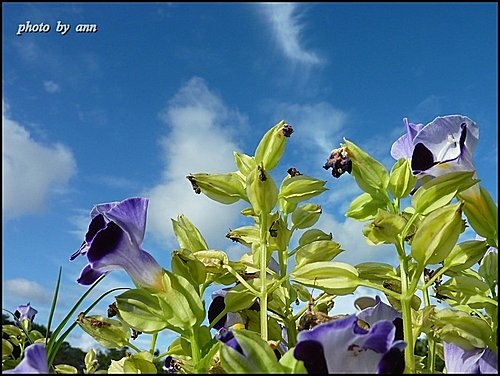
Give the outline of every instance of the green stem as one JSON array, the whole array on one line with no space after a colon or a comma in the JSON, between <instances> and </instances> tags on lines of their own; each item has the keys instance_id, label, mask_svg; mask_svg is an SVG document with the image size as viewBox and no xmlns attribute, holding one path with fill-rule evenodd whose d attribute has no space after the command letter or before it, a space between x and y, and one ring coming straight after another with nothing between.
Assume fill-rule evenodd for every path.
<instances>
[{"instance_id":1,"label":"green stem","mask_svg":"<svg viewBox=\"0 0 500 376\"><path fill-rule=\"evenodd\" d=\"M131 348L138 353L139 353L142 351L134 345L129 341L127 343L127 346Z\"/></svg>"},{"instance_id":2,"label":"green stem","mask_svg":"<svg viewBox=\"0 0 500 376\"><path fill-rule=\"evenodd\" d=\"M261 332L261 338L266 341L268 340L267 304L267 297L268 295L266 279L267 259L267 245L268 223L268 213L261 213L260 218L260 270L261 288L259 297L260 299L260 310Z\"/></svg>"},{"instance_id":3,"label":"green stem","mask_svg":"<svg viewBox=\"0 0 500 376\"><path fill-rule=\"evenodd\" d=\"M428 351L428 360L427 365L428 371L430 374L434 373L435 365L435 358L436 344L434 340L429 336L427 337ZM425 287L422 290L424 300L424 304L426 307L430 306L430 299L428 289L429 288ZM421 279L424 283L424 279L422 274Z\"/></svg>"},{"instance_id":4,"label":"green stem","mask_svg":"<svg viewBox=\"0 0 500 376\"><path fill-rule=\"evenodd\" d=\"M415 373L415 368L414 343L412 327L411 302L411 297L413 296L413 292L409 290L409 283L407 273L408 266L406 257L402 243L396 243L396 247L398 248L398 253L400 265L401 281L401 306L403 325L403 331L404 339L407 344L407 347L404 352L405 364L405 373Z\"/></svg>"},{"instance_id":5,"label":"green stem","mask_svg":"<svg viewBox=\"0 0 500 376\"><path fill-rule=\"evenodd\" d=\"M150 348L150 352L153 356L154 355L156 343L158 335L158 332L154 332L152 336Z\"/></svg>"},{"instance_id":6,"label":"green stem","mask_svg":"<svg viewBox=\"0 0 500 376\"><path fill-rule=\"evenodd\" d=\"M191 331L190 346L191 344L191 352L193 363L195 367L199 362L201 358L200 350L198 344L197 328L193 327Z\"/></svg>"},{"instance_id":7,"label":"green stem","mask_svg":"<svg viewBox=\"0 0 500 376\"><path fill-rule=\"evenodd\" d=\"M235 271L231 266L227 265L223 265L223 269L224 268L230 272L233 276L238 279L239 282L247 288L250 292L256 296L260 296L260 292L258 291L254 288Z\"/></svg>"}]
</instances>

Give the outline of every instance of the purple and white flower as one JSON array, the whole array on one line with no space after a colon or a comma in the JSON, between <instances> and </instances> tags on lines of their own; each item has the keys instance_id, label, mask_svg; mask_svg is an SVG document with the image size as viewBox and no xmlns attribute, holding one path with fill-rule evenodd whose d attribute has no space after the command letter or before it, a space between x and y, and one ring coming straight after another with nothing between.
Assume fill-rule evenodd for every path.
<instances>
[{"instance_id":1,"label":"purple and white flower","mask_svg":"<svg viewBox=\"0 0 500 376\"><path fill-rule=\"evenodd\" d=\"M466 350L452 343L443 342L444 360L447 373L471 373L478 374L489 373L498 374L498 355L489 348L477 348L470 350Z\"/></svg>"},{"instance_id":2,"label":"purple and white flower","mask_svg":"<svg viewBox=\"0 0 500 376\"><path fill-rule=\"evenodd\" d=\"M80 255L86 255L89 263L84 267L77 282L84 285L89 285L96 281L100 276L116 269L124 269L129 275L137 286L159 290L163 289L162 278L162 268L152 256L141 248L145 232L148 200L144 198L130 198L123 201L95 205L91 212L91 220L84 241L79 249L69 259L73 260Z\"/></svg>"},{"instance_id":3,"label":"purple and white flower","mask_svg":"<svg viewBox=\"0 0 500 376\"><path fill-rule=\"evenodd\" d=\"M37 373L44 374L48 374L49 372L46 350L45 349L45 345L41 343L36 343L26 347L23 359L21 361L15 368L2 372L5 373L16 374Z\"/></svg>"}]
</instances>

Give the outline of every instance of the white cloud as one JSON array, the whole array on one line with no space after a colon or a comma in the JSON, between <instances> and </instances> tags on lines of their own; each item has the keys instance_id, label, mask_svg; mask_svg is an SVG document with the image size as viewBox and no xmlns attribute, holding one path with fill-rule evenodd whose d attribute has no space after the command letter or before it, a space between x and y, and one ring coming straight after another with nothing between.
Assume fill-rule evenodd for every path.
<instances>
[{"instance_id":1,"label":"white cloud","mask_svg":"<svg viewBox=\"0 0 500 376\"><path fill-rule=\"evenodd\" d=\"M2 164L4 172L3 179L3 212L6 218L19 217L26 214L38 213L42 211L50 194L58 191L67 184L69 180L76 172L76 163L71 151L65 146L59 143L51 145L44 145L34 140L26 128L11 119L7 114L8 106L2 102L3 142Z\"/></svg>"},{"instance_id":2,"label":"white cloud","mask_svg":"<svg viewBox=\"0 0 500 376\"><path fill-rule=\"evenodd\" d=\"M59 85L55 82L50 80L45 80L47 81L43 81L44 89L49 93L55 93L60 92L61 89Z\"/></svg>"},{"instance_id":3,"label":"white cloud","mask_svg":"<svg viewBox=\"0 0 500 376\"><path fill-rule=\"evenodd\" d=\"M21 278L12 279L3 281L3 286L4 290L2 296L15 296L16 301L20 304L26 304L26 302L30 302L33 306L37 304L50 304L51 300L51 294L46 291L43 286L42 286L36 282Z\"/></svg>"},{"instance_id":4,"label":"white cloud","mask_svg":"<svg viewBox=\"0 0 500 376\"><path fill-rule=\"evenodd\" d=\"M266 18L270 23L275 38L286 57L296 62L313 65L322 63L320 58L314 53L305 50L301 44L301 35L304 27L301 21L301 14L296 13L299 5L295 3L264 3L260 5Z\"/></svg>"},{"instance_id":5,"label":"white cloud","mask_svg":"<svg viewBox=\"0 0 500 376\"><path fill-rule=\"evenodd\" d=\"M160 241L173 241L174 237L170 218L176 219L178 215L183 214L200 230L211 248L222 240L226 243L225 234L240 216L241 204L226 205L213 201L202 195L195 194L186 176L192 173L204 172L211 173L224 173L236 170L233 153L238 147L232 140L246 123L245 119L238 113L227 108L218 96L210 91L203 80L195 77L184 85L159 115L168 127L168 132L160 141L163 152L164 165L161 182L147 191L145 195L150 198L148 213L148 230Z\"/></svg>"}]
</instances>

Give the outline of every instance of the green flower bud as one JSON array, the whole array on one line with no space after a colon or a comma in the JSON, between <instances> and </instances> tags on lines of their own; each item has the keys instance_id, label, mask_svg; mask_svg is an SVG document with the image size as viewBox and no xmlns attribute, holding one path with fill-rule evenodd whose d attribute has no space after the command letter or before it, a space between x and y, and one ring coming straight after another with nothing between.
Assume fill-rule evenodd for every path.
<instances>
[{"instance_id":1,"label":"green flower bud","mask_svg":"<svg viewBox=\"0 0 500 376\"><path fill-rule=\"evenodd\" d=\"M486 241L472 240L460 243L455 246L450 253L445 259L443 264L445 268L456 272L467 269L471 267L481 259L486 251L488 247Z\"/></svg>"},{"instance_id":2,"label":"green flower bud","mask_svg":"<svg viewBox=\"0 0 500 376\"><path fill-rule=\"evenodd\" d=\"M425 215L451 202L451 201L457 194L457 193L470 187L477 183L477 180L473 179L474 171L460 171L458 172L452 172L439 176L428 181L419 188L412 197L412 204L416 211L417 212Z\"/></svg>"},{"instance_id":3,"label":"green flower bud","mask_svg":"<svg viewBox=\"0 0 500 376\"><path fill-rule=\"evenodd\" d=\"M99 367L99 363L97 357L96 351L92 348L86 353L84 360L85 364L85 368L84 372L88 374L89 373L94 373L97 369Z\"/></svg>"},{"instance_id":4,"label":"green flower bud","mask_svg":"<svg viewBox=\"0 0 500 376\"><path fill-rule=\"evenodd\" d=\"M333 237L331 233L327 234L321 230L319 229L311 229L304 232L299 239L299 246L302 246L318 240L332 240Z\"/></svg>"},{"instance_id":5,"label":"green flower bud","mask_svg":"<svg viewBox=\"0 0 500 376\"><path fill-rule=\"evenodd\" d=\"M481 261L480 266L478 272L484 279L492 291L493 291L498 283L498 250L491 247Z\"/></svg>"},{"instance_id":6,"label":"green flower bud","mask_svg":"<svg viewBox=\"0 0 500 376\"><path fill-rule=\"evenodd\" d=\"M313 226L318 220L322 212L321 206L316 204L308 203L298 207L292 214L292 220L293 226L297 229L304 229Z\"/></svg>"},{"instance_id":7,"label":"green flower bud","mask_svg":"<svg viewBox=\"0 0 500 376\"><path fill-rule=\"evenodd\" d=\"M417 181L417 177L413 175L411 167L411 159L401 158L394 164L391 170L388 187L393 196L397 198L402 198L408 196L414 187Z\"/></svg>"},{"instance_id":8,"label":"green flower bud","mask_svg":"<svg viewBox=\"0 0 500 376\"><path fill-rule=\"evenodd\" d=\"M364 235L369 244L377 245L380 244L387 244L396 243L399 235L402 231L406 224L406 220L402 216L378 209L377 215L373 221L365 226L363 230Z\"/></svg>"},{"instance_id":9,"label":"green flower bud","mask_svg":"<svg viewBox=\"0 0 500 376\"><path fill-rule=\"evenodd\" d=\"M272 218L271 221L272 221L271 225L269 229L269 248L273 249L277 248L278 250L282 251L286 250L288 245L291 234L290 230L287 227L285 223L281 217L276 213L275 217L276 219Z\"/></svg>"},{"instance_id":10,"label":"green flower bud","mask_svg":"<svg viewBox=\"0 0 500 376\"><path fill-rule=\"evenodd\" d=\"M206 281L207 274L207 270L204 264L194 256L193 252L186 249L180 249L180 250L172 252L172 259L171 264L172 268L172 272L178 275L182 276L188 280L193 282L193 286L197 288Z\"/></svg>"},{"instance_id":11,"label":"green flower bud","mask_svg":"<svg viewBox=\"0 0 500 376\"><path fill-rule=\"evenodd\" d=\"M286 144L286 140L293 132L293 128L282 120L266 132L255 150L255 161L257 165L262 163L265 170L270 171L276 167L280 160L284 152Z\"/></svg>"},{"instance_id":12,"label":"green flower bud","mask_svg":"<svg viewBox=\"0 0 500 376\"><path fill-rule=\"evenodd\" d=\"M226 238L228 238L235 242L239 243L248 247L251 248L252 244L260 242L260 238L259 227L255 225L250 226L243 226L236 229L231 230L226 234Z\"/></svg>"},{"instance_id":13,"label":"green flower bud","mask_svg":"<svg viewBox=\"0 0 500 376\"><path fill-rule=\"evenodd\" d=\"M361 221L371 220L375 218L379 209L387 209L387 203L383 200L381 200L365 192L363 193L352 201L345 215L348 217Z\"/></svg>"},{"instance_id":14,"label":"green flower bud","mask_svg":"<svg viewBox=\"0 0 500 376\"><path fill-rule=\"evenodd\" d=\"M448 300L452 300L460 304L465 304L470 303L470 298L477 295L479 296L486 297L489 290L488 285L477 277L466 275L458 275L439 286L437 288L436 296L445 296ZM480 309L484 307L476 307Z\"/></svg>"},{"instance_id":15,"label":"green flower bud","mask_svg":"<svg viewBox=\"0 0 500 376\"><path fill-rule=\"evenodd\" d=\"M106 347L113 348L120 348L128 344L130 337L130 330L129 326L120 321L103 317L98 315L85 316L83 312L78 315L77 322L79 326L101 344Z\"/></svg>"},{"instance_id":16,"label":"green flower bud","mask_svg":"<svg viewBox=\"0 0 500 376\"><path fill-rule=\"evenodd\" d=\"M153 355L146 351L144 351L139 353L124 357L118 361L112 360L109 368L108 369L108 373L118 373L122 374L129 373L138 374L136 373L147 374L152 374L157 373L157 369L153 362Z\"/></svg>"},{"instance_id":17,"label":"green flower bud","mask_svg":"<svg viewBox=\"0 0 500 376\"><path fill-rule=\"evenodd\" d=\"M356 145L348 140L344 139L346 145L345 149L352 163L352 173L359 187L364 191L371 194L376 197L380 196L388 201L386 190L389 182L389 174L385 167L378 161L371 156Z\"/></svg>"},{"instance_id":18,"label":"green flower bud","mask_svg":"<svg viewBox=\"0 0 500 376\"><path fill-rule=\"evenodd\" d=\"M304 265L297 265L291 274L294 280L299 283L309 287L316 287L321 289L328 294L341 295L346 295L354 292L360 283L357 270L352 266L346 263L327 261L315 262Z\"/></svg>"},{"instance_id":19,"label":"green flower bud","mask_svg":"<svg viewBox=\"0 0 500 376\"><path fill-rule=\"evenodd\" d=\"M296 204L316 196L327 190L324 186L327 182L304 175L297 175L295 176L291 176L284 179L281 185L278 197L284 199L292 204Z\"/></svg>"},{"instance_id":20,"label":"green flower bud","mask_svg":"<svg viewBox=\"0 0 500 376\"><path fill-rule=\"evenodd\" d=\"M241 199L247 200L245 192L245 186L243 178L235 172L232 172L224 174L212 174L202 173L192 174L186 177L191 183L196 194L203 193L212 200L225 204L231 204L236 202Z\"/></svg>"},{"instance_id":21,"label":"green flower bud","mask_svg":"<svg viewBox=\"0 0 500 376\"><path fill-rule=\"evenodd\" d=\"M469 223L477 234L487 239L488 243L492 246L498 248L498 208L488 191L479 185L475 185L459 194L458 197L464 204L463 209L464 213L467 218Z\"/></svg>"},{"instance_id":22,"label":"green flower bud","mask_svg":"<svg viewBox=\"0 0 500 376\"><path fill-rule=\"evenodd\" d=\"M382 284L384 281L394 279L399 279L395 269L392 265L383 263L371 262L364 262L366 263L361 263L355 266L358 271L360 278L374 283Z\"/></svg>"},{"instance_id":23,"label":"green flower bud","mask_svg":"<svg viewBox=\"0 0 500 376\"><path fill-rule=\"evenodd\" d=\"M459 236L464 230L464 222L461 216L461 202L453 205L448 205L435 210L424 219L417 230L413 238L411 246L411 253L414 259L421 265L441 263L447 257L455 245Z\"/></svg>"},{"instance_id":24,"label":"green flower bud","mask_svg":"<svg viewBox=\"0 0 500 376\"><path fill-rule=\"evenodd\" d=\"M191 254L204 265L208 273L212 273L219 274L224 272L226 270L222 267L225 265L228 265L229 262L228 257L225 252L218 250L204 250L198 251Z\"/></svg>"},{"instance_id":25,"label":"green flower bud","mask_svg":"<svg viewBox=\"0 0 500 376\"><path fill-rule=\"evenodd\" d=\"M278 195L277 188L272 178L260 163L247 177L246 188L246 193L249 201L256 215L260 215L261 213L266 214L270 213L277 203Z\"/></svg>"},{"instance_id":26,"label":"green flower bud","mask_svg":"<svg viewBox=\"0 0 500 376\"><path fill-rule=\"evenodd\" d=\"M345 250L340 249L340 244L334 241L330 240L318 240L320 241L315 241L302 246L297 247L292 253L296 252L295 253L295 257L297 266L305 265L309 263L321 261L329 261Z\"/></svg>"},{"instance_id":27,"label":"green flower bud","mask_svg":"<svg viewBox=\"0 0 500 376\"><path fill-rule=\"evenodd\" d=\"M466 350L471 350L474 348L483 348L487 346L493 333L490 325L484 320L478 317L472 316L462 311L449 309L442 309L435 314L434 319L434 328L436 335L444 341L456 344Z\"/></svg>"}]
</instances>

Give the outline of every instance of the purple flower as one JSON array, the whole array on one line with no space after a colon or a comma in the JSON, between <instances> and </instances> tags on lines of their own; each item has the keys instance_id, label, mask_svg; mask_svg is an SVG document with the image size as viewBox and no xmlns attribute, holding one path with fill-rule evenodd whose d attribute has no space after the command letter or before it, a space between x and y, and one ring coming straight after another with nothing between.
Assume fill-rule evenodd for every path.
<instances>
[{"instance_id":1,"label":"purple flower","mask_svg":"<svg viewBox=\"0 0 500 376\"><path fill-rule=\"evenodd\" d=\"M498 374L498 355L488 348L476 348L472 350L465 350L455 344L444 342L444 360L447 373L473 373L475 374L490 373Z\"/></svg>"},{"instance_id":2,"label":"purple flower","mask_svg":"<svg viewBox=\"0 0 500 376\"><path fill-rule=\"evenodd\" d=\"M28 301L27 305L19 305L14 313L14 315L18 322L20 322L24 319L26 319L30 321L31 322L34 320L35 316L38 312L37 310L31 307L29 302Z\"/></svg>"},{"instance_id":3,"label":"purple flower","mask_svg":"<svg viewBox=\"0 0 500 376\"><path fill-rule=\"evenodd\" d=\"M471 159L479 136L479 130L477 124L468 117L460 115L447 115L449 116L437 117L426 125L408 123L405 117L404 121L408 133L403 135L392 145L391 154L395 159L411 157L411 166L414 174L420 177L427 176L436 177L454 171L472 171L476 170Z\"/></svg>"},{"instance_id":4,"label":"purple flower","mask_svg":"<svg viewBox=\"0 0 500 376\"><path fill-rule=\"evenodd\" d=\"M308 373L402 373L405 367L403 350L406 346L405 342L397 338L403 338L397 332L401 329L393 322L401 320L400 314L391 307L383 303L377 298L377 304L373 307L368 308L355 315L350 315L346 317L318 325L312 329L299 332L297 344L294 351L295 358L303 361Z\"/></svg>"},{"instance_id":5,"label":"purple flower","mask_svg":"<svg viewBox=\"0 0 500 376\"><path fill-rule=\"evenodd\" d=\"M222 313L225 308L225 303L224 299L227 293L232 288L225 288L213 292L211 296L212 297L212 301L209 307L208 314L208 319L211 324L219 314ZM243 323L243 320L240 314L235 312L228 312L217 322L212 326L217 330L224 328L228 328L238 323Z\"/></svg>"},{"instance_id":6,"label":"purple flower","mask_svg":"<svg viewBox=\"0 0 500 376\"><path fill-rule=\"evenodd\" d=\"M401 158L406 158L408 159L412 157L414 146L413 140L417 134L424 126L423 124L419 124L409 123L407 118L403 118L403 123L405 126L407 133L401 136L398 140L393 143L391 150L391 155L397 160Z\"/></svg>"},{"instance_id":7,"label":"purple flower","mask_svg":"<svg viewBox=\"0 0 500 376\"><path fill-rule=\"evenodd\" d=\"M158 290L162 290L162 268L150 254L141 248L145 231L148 200L144 198L130 198L123 201L95 205L91 212L91 220L83 244L69 259L73 260L80 255L87 255L89 263L83 268L77 282L83 285L89 285L96 281L100 276L116 269L124 269L129 275L137 286L151 288Z\"/></svg>"},{"instance_id":8,"label":"purple flower","mask_svg":"<svg viewBox=\"0 0 500 376\"><path fill-rule=\"evenodd\" d=\"M49 372L46 352L44 344L40 343L36 343L29 346L25 349L24 357L20 363L13 369L2 372L5 373L17 373L21 374L30 373L35 373L48 374Z\"/></svg>"}]
</instances>

